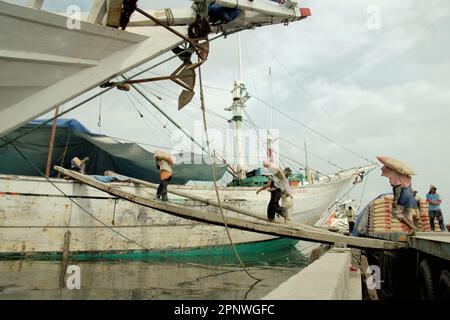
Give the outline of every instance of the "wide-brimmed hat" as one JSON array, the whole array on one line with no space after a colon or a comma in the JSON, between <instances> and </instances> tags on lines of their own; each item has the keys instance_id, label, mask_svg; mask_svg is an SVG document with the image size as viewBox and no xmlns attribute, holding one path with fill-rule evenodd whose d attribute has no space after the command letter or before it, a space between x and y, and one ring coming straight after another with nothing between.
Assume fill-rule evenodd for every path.
<instances>
[{"instance_id":1,"label":"wide-brimmed hat","mask_svg":"<svg viewBox=\"0 0 450 320\"><path fill-rule=\"evenodd\" d=\"M401 174L409 176L416 175L415 171L408 165L405 163L396 159L390 157L382 156L377 156L376 158L383 164L390 169Z\"/></svg>"}]
</instances>

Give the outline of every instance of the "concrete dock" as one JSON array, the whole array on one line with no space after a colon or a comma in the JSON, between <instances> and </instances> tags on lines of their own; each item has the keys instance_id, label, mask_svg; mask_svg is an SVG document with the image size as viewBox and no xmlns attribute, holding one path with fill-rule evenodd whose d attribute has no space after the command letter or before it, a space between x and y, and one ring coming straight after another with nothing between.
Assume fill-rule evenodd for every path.
<instances>
[{"instance_id":1,"label":"concrete dock","mask_svg":"<svg viewBox=\"0 0 450 320\"><path fill-rule=\"evenodd\" d=\"M346 248L333 248L301 271L287 280L269 294L262 298L264 300L362 300L361 274L359 270L355 271L350 271L350 266L352 259L351 249Z\"/></svg>"}]
</instances>

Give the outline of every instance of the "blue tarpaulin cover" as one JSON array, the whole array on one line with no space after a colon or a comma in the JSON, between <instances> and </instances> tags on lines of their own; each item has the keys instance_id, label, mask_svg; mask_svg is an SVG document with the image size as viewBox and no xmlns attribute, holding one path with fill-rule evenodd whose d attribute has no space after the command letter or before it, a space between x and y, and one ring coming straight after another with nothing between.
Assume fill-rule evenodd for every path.
<instances>
[{"instance_id":1,"label":"blue tarpaulin cover","mask_svg":"<svg viewBox=\"0 0 450 320\"><path fill-rule=\"evenodd\" d=\"M93 175L103 175L105 171L110 170L123 175L155 183L159 182L159 171L156 166L154 154L144 149L135 143L122 143L112 137L92 133L75 119L58 119L51 167L58 165L69 169L71 159L76 156L82 159L87 156L89 160L86 170L86 174ZM172 183L179 184L184 184L190 181L212 181L210 165L204 160L209 161L208 157L194 154L185 154L181 155L175 155L177 162L173 167ZM14 145L30 159L41 171L45 171L52 121L50 123L39 128L15 141ZM39 176L40 174L9 144L0 149L0 174ZM43 123L46 120L36 120L0 138L0 142L5 142ZM217 179L221 178L226 171L226 165L216 163L217 173ZM52 170L51 177L59 174ZM180 159L189 160L182 163Z\"/></svg>"}]
</instances>

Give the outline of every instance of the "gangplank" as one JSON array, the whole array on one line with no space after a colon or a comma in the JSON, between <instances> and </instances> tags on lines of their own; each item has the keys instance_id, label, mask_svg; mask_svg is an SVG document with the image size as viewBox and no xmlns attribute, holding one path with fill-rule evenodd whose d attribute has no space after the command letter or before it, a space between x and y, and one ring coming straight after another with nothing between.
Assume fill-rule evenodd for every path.
<instances>
[{"instance_id":1,"label":"gangplank","mask_svg":"<svg viewBox=\"0 0 450 320\"><path fill-rule=\"evenodd\" d=\"M271 223L261 220L262 215L257 213L252 213L252 216L243 218L237 217L225 217L226 225L230 228L234 228L252 232L256 232L274 236L291 238L301 240L333 244L339 243L351 247L363 249L394 250L408 247L407 243L380 239L360 238L347 236L311 227L306 225L289 223L283 224L275 223ZM209 213L202 210L191 208L178 204L156 200L124 190L122 187L113 183L104 183L97 180L93 177L57 166L54 169L66 176L85 184L120 198L125 199L134 203L176 216L197 221L216 225L220 226L224 226L224 220L221 215ZM196 201L207 202L199 197L193 195L183 194L182 196ZM227 205L225 210L243 213L244 210ZM216 201L208 200L208 205L219 205ZM245 210L246 214L252 212Z\"/></svg>"}]
</instances>

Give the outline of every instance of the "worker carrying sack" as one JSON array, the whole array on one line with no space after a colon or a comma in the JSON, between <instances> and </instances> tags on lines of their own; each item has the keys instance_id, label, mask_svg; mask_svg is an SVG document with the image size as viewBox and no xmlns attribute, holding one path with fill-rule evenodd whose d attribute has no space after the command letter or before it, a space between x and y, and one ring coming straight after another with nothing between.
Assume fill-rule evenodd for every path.
<instances>
[{"instance_id":1,"label":"worker carrying sack","mask_svg":"<svg viewBox=\"0 0 450 320\"><path fill-rule=\"evenodd\" d=\"M174 165L175 161L175 158L171 155L165 152L160 150L156 150L154 153L154 158L157 160L162 160L166 161L169 165Z\"/></svg>"}]
</instances>

